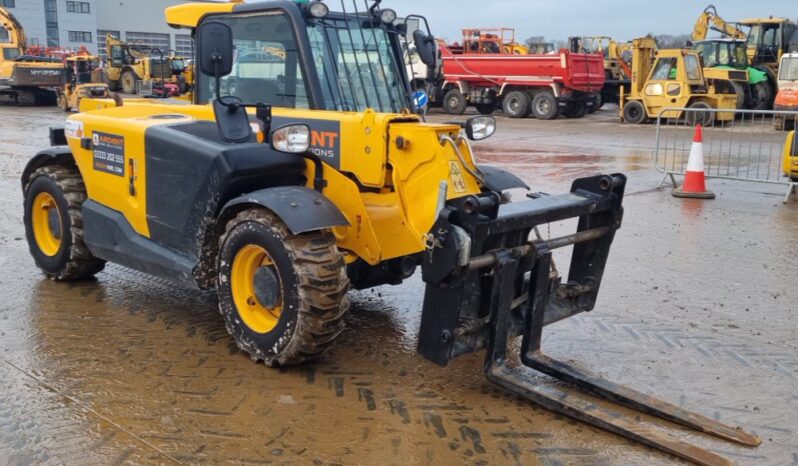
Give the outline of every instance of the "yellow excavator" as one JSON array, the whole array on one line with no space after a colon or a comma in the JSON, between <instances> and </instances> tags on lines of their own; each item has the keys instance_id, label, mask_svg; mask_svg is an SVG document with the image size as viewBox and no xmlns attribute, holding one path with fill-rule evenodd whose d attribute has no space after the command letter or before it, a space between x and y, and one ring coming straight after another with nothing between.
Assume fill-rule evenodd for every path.
<instances>
[{"instance_id":1,"label":"yellow excavator","mask_svg":"<svg viewBox=\"0 0 798 466\"><path fill-rule=\"evenodd\" d=\"M758 18L742 20L735 23L729 22L720 17L714 5L708 5L701 14L696 22L691 37L694 49L700 51L704 62L705 69L724 69L748 72L747 83L729 83L741 97L739 108L762 110L772 109L778 86L776 79L780 57L786 52L798 47L795 22L784 18ZM722 37L709 39L708 35L711 30L720 33Z\"/></svg>"},{"instance_id":2,"label":"yellow excavator","mask_svg":"<svg viewBox=\"0 0 798 466\"><path fill-rule=\"evenodd\" d=\"M60 60L26 55L26 37L23 27L11 13L0 6L0 104L25 106L36 105L56 105L56 91L63 83L65 72L64 66Z\"/></svg>"}]
</instances>

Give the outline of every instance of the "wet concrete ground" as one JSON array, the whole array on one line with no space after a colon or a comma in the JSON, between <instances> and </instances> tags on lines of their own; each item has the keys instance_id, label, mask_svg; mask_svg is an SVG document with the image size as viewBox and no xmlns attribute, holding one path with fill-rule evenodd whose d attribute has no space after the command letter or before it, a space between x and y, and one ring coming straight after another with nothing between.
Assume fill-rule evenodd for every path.
<instances>
[{"instance_id":1,"label":"wet concrete ground","mask_svg":"<svg viewBox=\"0 0 798 466\"><path fill-rule=\"evenodd\" d=\"M19 171L26 158L47 144L47 124L59 124L65 115L55 109L0 109L0 382L0 464L217 464L455 464L604 465L679 464L672 457L536 407L492 386L481 373L482 354L466 356L441 369L414 354L423 291L419 276L402 285L355 293L345 332L332 353L314 365L283 370L269 369L238 352L225 330L213 296L111 265L93 281L69 284L47 281L32 264L23 235ZM539 191L566 191L574 177L602 171L624 171L630 178L624 223L615 240L596 311L548 327L544 347L548 353L593 369L611 379L761 435L764 443L757 449L742 448L677 429L677 434L743 464L798 465L798 325L795 252L798 201L782 206L780 187L710 181L719 199L708 202L678 200L656 187L660 177L650 165L654 127L625 127L615 123L616 112L606 110L585 119L548 122L500 119L499 135L476 146L479 160L512 169Z\"/></svg>"}]
</instances>

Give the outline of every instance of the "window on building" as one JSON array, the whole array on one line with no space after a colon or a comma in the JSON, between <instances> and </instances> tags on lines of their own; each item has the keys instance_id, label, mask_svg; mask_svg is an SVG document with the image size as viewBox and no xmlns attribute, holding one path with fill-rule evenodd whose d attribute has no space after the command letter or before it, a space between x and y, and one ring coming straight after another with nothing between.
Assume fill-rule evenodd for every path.
<instances>
[{"instance_id":1,"label":"window on building","mask_svg":"<svg viewBox=\"0 0 798 466\"><path fill-rule=\"evenodd\" d=\"M120 31L112 30L97 30L97 41L98 55L101 59L106 60L108 55L106 47L106 39L108 35L110 35L118 40L120 37Z\"/></svg>"},{"instance_id":2,"label":"window on building","mask_svg":"<svg viewBox=\"0 0 798 466\"><path fill-rule=\"evenodd\" d=\"M69 31L68 34L70 42L92 42L92 32L76 31Z\"/></svg>"},{"instance_id":3,"label":"window on building","mask_svg":"<svg viewBox=\"0 0 798 466\"><path fill-rule=\"evenodd\" d=\"M87 14L90 13L90 3L86 2L76 1L66 1L67 12L72 13L83 13Z\"/></svg>"},{"instance_id":4,"label":"window on building","mask_svg":"<svg viewBox=\"0 0 798 466\"><path fill-rule=\"evenodd\" d=\"M57 47L60 45L58 24L57 8L57 4L56 0L44 0L47 37L47 47Z\"/></svg>"},{"instance_id":5,"label":"window on building","mask_svg":"<svg viewBox=\"0 0 798 466\"><path fill-rule=\"evenodd\" d=\"M0 0L0 6L8 8L14 8L15 6L15 0Z\"/></svg>"},{"instance_id":6,"label":"window on building","mask_svg":"<svg viewBox=\"0 0 798 466\"><path fill-rule=\"evenodd\" d=\"M168 55L169 50L172 49L171 45L170 34L140 32L126 31L126 42L133 44L141 45L160 50L166 55Z\"/></svg>"},{"instance_id":7,"label":"window on building","mask_svg":"<svg viewBox=\"0 0 798 466\"><path fill-rule=\"evenodd\" d=\"M189 35L181 35L177 34L179 35L175 35L175 49L178 56L189 59L193 58L194 54L194 49L193 38Z\"/></svg>"}]
</instances>

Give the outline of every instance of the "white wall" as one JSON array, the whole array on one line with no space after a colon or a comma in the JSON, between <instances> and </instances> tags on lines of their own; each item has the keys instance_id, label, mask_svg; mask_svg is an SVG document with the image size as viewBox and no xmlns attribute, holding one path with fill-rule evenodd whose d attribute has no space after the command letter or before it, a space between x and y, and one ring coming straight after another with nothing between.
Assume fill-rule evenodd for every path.
<instances>
[{"instance_id":1,"label":"white wall","mask_svg":"<svg viewBox=\"0 0 798 466\"><path fill-rule=\"evenodd\" d=\"M89 14L81 13L67 12L66 0L58 0L58 10L59 38L61 47L77 49L81 46L86 46L93 53L97 53L97 39L96 34L97 14L96 12L98 0L79 0L84 2L88 1L91 5ZM90 32L92 37L92 42L88 43L84 42L69 42L69 31L75 31ZM38 1L36 0L27 0L30 1Z\"/></svg>"}]
</instances>

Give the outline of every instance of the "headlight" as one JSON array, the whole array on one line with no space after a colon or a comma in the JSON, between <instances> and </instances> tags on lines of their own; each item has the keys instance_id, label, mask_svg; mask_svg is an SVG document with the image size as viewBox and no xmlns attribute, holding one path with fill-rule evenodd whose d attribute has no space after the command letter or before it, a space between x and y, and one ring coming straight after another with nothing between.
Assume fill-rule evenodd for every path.
<instances>
[{"instance_id":1,"label":"headlight","mask_svg":"<svg viewBox=\"0 0 798 466\"><path fill-rule=\"evenodd\" d=\"M467 120L465 126L466 134L469 139L477 141L486 139L495 133L496 127L496 122L494 118L490 116L479 116L477 117L473 117Z\"/></svg>"},{"instance_id":2,"label":"headlight","mask_svg":"<svg viewBox=\"0 0 798 466\"><path fill-rule=\"evenodd\" d=\"M394 23L397 18L397 15L395 11L391 9L385 9L380 11L380 20L385 24L389 25Z\"/></svg>"},{"instance_id":3,"label":"headlight","mask_svg":"<svg viewBox=\"0 0 798 466\"><path fill-rule=\"evenodd\" d=\"M326 4L325 4L320 1L314 1L309 4L308 8L309 14L315 18L323 18L327 16L329 12L329 9Z\"/></svg>"},{"instance_id":4,"label":"headlight","mask_svg":"<svg viewBox=\"0 0 798 466\"><path fill-rule=\"evenodd\" d=\"M273 131L270 140L271 145L273 149L283 153L298 154L309 151L311 135L310 128L304 124L292 124L277 129Z\"/></svg>"}]
</instances>

